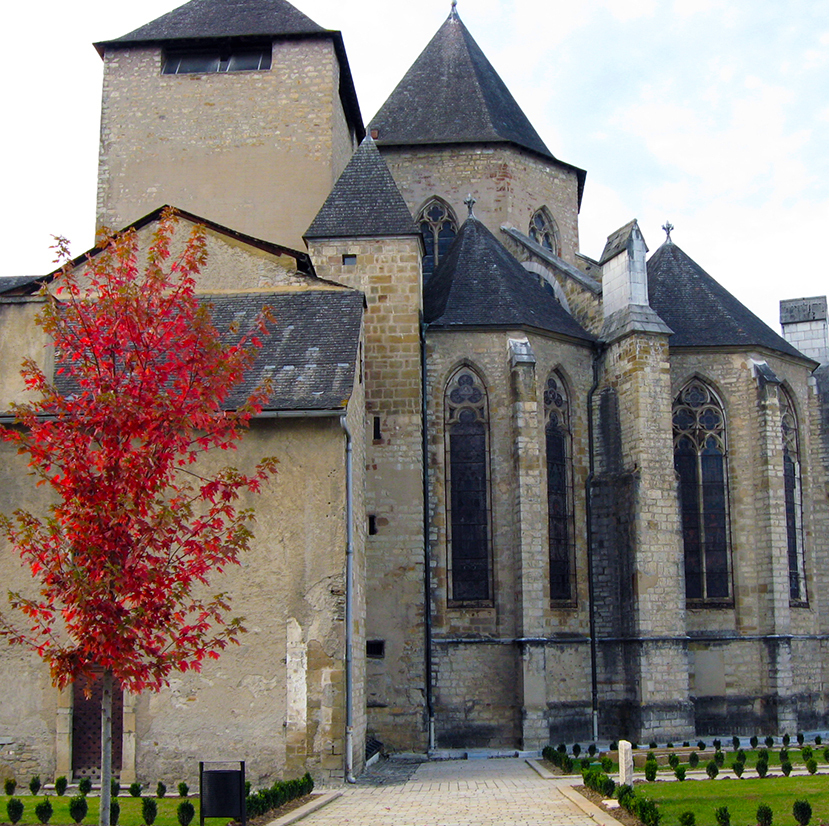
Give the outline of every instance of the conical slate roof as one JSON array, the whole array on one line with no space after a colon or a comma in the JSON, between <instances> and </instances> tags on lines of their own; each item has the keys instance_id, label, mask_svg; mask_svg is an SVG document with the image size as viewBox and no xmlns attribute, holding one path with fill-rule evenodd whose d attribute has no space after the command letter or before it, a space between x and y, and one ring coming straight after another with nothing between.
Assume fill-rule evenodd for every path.
<instances>
[{"instance_id":1,"label":"conical slate roof","mask_svg":"<svg viewBox=\"0 0 829 826\"><path fill-rule=\"evenodd\" d=\"M762 347L800 358L806 357L768 326L708 274L673 242L665 241L647 262L647 268L650 305L673 331L669 341L670 347L694 347L717 346L740 347Z\"/></svg>"},{"instance_id":2,"label":"conical slate roof","mask_svg":"<svg viewBox=\"0 0 829 826\"><path fill-rule=\"evenodd\" d=\"M387 167L371 137L366 137L351 159L320 210L305 234L305 239L342 237L349 238L418 235L419 231Z\"/></svg>"},{"instance_id":3,"label":"conical slate roof","mask_svg":"<svg viewBox=\"0 0 829 826\"><path fill-rule=\"evenodd\" d=\"M522 266L477 218L470 216L461 228L452 246L424 287L424 318L431 328L492 327L529 327L592 342L595 338L580 326L560 304L550 290L544 288L536 277L526 271Z\"/></svg>"},{"instance_id":4,"label":"conical slate roof","mask_svg":"<svg viewBox=\"0 0 829 826\"><path fill-rule=\"evenodd\" d=\"M273 36L318 33L325 30L285 0L193 0L123 36L95 46L177 40L192 40L237 37Z\"/></svg>"},{"instance_id":5,"label":"conical slate roof","mask_svg":"<svg viewBox=\"0 0 829 826\"><path fill-rule=\"evenodd\" d=\"M409 70L369 125L369 130L378 130L377 140L380 145L395 145L500 142L512 143L549 158L553 156L454 10Z\"/></svg>"}]
</instances>

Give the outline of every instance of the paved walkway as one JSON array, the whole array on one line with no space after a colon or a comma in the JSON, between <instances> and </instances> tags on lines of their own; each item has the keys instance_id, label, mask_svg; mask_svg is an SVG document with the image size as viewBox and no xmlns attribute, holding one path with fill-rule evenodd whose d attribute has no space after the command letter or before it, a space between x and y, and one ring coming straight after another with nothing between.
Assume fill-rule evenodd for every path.
<instances>
[{"instance_id":1,"label":"paved walkway","mask_svg":"<svg viewBox=\"0 0 829 826\"><path fill-rule=\"evenodd\" d=\"M340 798L302 820L302 826L596 826L597 822L616 823L609 819L592 816L570 799L575 796L566 782L541 778L522 758L500 758L494 759L438 761L420 763L400 763L389 761L371 767L356 785L345 788Z\"/></svg>"}]
</instances>

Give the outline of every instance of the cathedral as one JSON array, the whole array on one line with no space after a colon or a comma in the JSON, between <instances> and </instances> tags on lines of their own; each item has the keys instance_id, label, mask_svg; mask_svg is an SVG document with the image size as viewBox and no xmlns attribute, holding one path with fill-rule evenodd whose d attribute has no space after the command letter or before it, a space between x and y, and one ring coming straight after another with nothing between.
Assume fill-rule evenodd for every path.
<instances>
[{"instance_id":1,"label":"cathedral","mask_svg":"<svg viewBox=\"0 0 829 826\"><path fill-rule=\"evenodd\" d=\"M817 297L781 303L784 338L758 319L670 238L651 251L636 220L611 232L597 260L579 250L579 211L587 173L551 153L454 9L366 127L340 33L317 24L286 0L192 0L131 33L95 45L104 64L97 211L98 227L131 228L148 244L164 204L175 208L181 227L204 226L209 252L198 289L220 321L251 319L267 304L275 319L248 380L270 377L274 392L239 447L240 467L276 455L279 473L256 501L256 535L248 557L220 580L249 633L199 674L175 674L159 694L117 692L114 761L122 782L193 781L200 760L246 760L254 786L307 771L322 779L352 778L375 751L447 754L535 752L550 742L685 741L698 736L794 733L829 728L829 403L827 301ZM82 777L99 770L97 694L53 688L47 668L32 654L11 647L0 651L0 774ZM23 355L48 366L48 350L35 323L43 277L9 279L0 295L1 413L25 392L17 371ZM0 513L47 505L19 458L4 445ZM23 592L33 587L12 548L0 545L0 581Z\"/></svg>"}]
</instances>

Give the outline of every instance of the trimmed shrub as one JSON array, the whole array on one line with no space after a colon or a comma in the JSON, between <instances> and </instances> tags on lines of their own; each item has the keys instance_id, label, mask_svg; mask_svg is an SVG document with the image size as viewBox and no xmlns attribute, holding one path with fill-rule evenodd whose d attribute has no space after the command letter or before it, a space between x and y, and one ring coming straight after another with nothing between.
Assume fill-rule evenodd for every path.
<instances>
[{"instance_id":1,"label":"trimmed shrub","mask_svg":"<svg viewBox=\"0 0 829 826\"><path fill-rule=\"evenodd\" d=\"M744 771L745 766L744 762L736 761L732 765L732 769L734 773L737 778L741 778Z\"/></svg>"},{"instance_id":2,"label":"trimmed shrub","mask_svg":"<svg viewBox=\"0 0 829 826\"><path fill-rule=\"evenodd\" d=\"M579 743L575 743L572 748L572 753L575 758L578 758L581 752L581 747Z\"/></svg>"},{"instance_id":3,"label":"trimmed shrub","mask_svg":"<svg viewBox=\"0 0 829 826\"><path fill-rule=\"evenodd\" d=\"M643 797L639 797L635 813L646 826L658 826L661 819L661 815L656 804L652 801Z\"/></svg>"},{"instance_id":4,"label":"trimmed shrub","mask_svg":"<svg viewBox=\"0 0 829 826\"><path fill-rule=\"evenodd\" d=\"M798 732L796 736L796 737L798 744L802 746L805 740L805 736L804 736L803 732Z\"/></svg>"},{"instance_id":5,"label":"trimmed shrub","mask_svg":"<svg viewBox=\"0 0 829 826\"><path fill-rule=\"evenodd\" d=\"M829 747L827 747L823 752L824 759L828 762L829 762Z\"/></svg>"},{"instance_id":6,"label":"trimmed shrub","mask_svg":"<svg viewBox=\"0 0 829 826\"><path fill-rule=\"evenodd\" d=\"M567 754L567 749L566 744L562 743L560 743L557 747L557 751L563 754Z\"/></svg>"},{"instance_id":7,"label":"trimmed shrub","mask_svg":"<svg viewBox=\"0 0 829 826\"><path fill-rule=\"evenodd\" d=\"M117 826L120 816L120 805L117 799L112 799L110 803L110 822L111 826Z\"/></svg>"},{"instance_id":8,"label":"trimmed shrub","mask_svg":"<svg viewBox=\"0 0 829 826\"><path fill-rule=\"evenodd\" d=\"M773 813L771 808L766 804L760 804L757 810L756 817L758 826L771 826L773 818Z\"/></svg>"},{"instance_id":9,"label":"trimmed shrub","mask_svg":"<svg viewBox=\"0 0 829 826\"><path fill-rule=\"evenodd\" d=\"M66 776L60 776L55 779L55 791L58 796L64 796L68 783Z\"/></svg>"},{"instance_id":10,"label":"trimmed shrub","mask_svg":"<svg viewBox=\"0 0 829 826\"><path fill-rule=\"evenodd\" d=\"M789 750L785 748L782 748L779 753L781 763L789 760Z\"/></svg>"},{"instance_id":11,"label":"trimmed shrub","mask_svg":"<svg viewBox=\"0 0 829 826\"><path fill-rule=\"evenodd\" d=\"M246 799L247 814L248 818L258 817L272 809L277 808L289 800L309 794L313 791L314 781L307 772L302 778L288 781L276 781L272 787L249 794ZM559 753L556 759L569 761L572 766L572 759ZM553 753L551 749L547 754Z\"/></svg>"},{"instance_id":12,"label":"trimmed shrub","mask_svg":"<svg viewBox=\"0 0 829 826\"><path fill-rule=\"evenodd\" d=\"M714 760L720 768L723 766L725 761L725 755L721 750L717 750L714 756Z\"/></svg>"},{"instance_id":13,"label":"trimmed shrub","mask_svg":"<svg viewBox=\"0 0 829 826\"><path fill-rule=\"evenodd\" d=\"M764 778L768 771L768 764L766 760L758 760L755 768L760 778Z\"/></svg>"},{"instance_id":14,"label":"trimmed shrub","mask_svg":"<svg viewBox=\"0 0 829 826\"><path fill-rule=\"evenodd\" d=\"M715 818L718 826L730 826L730 813L727 806L720 806L715 811Z\"/></svg>"},{"instance_id":15,"label":"trimmed shrub","mask_svg":"<svg viewBox=\"0 0 829 826\"><path fill-rule=\"evenodd\" d=\"M47 796L35 806L35 814L40 824L48 824L53 814L53 807Z\"/></svg>"},{"instance_id":16,"label":"trimmed shrub","mask_svg":"<svg viewBox=\"0 0 829 826\"><path fill-rule=\"evenodd\" d=\"M686 779L686 768L683 766L676 766L674 769L674 773L677 780L681 782Z\"/></svg>"},{"instance_id":17,"label":"trimmed shrub","mask_svg":"<svg viewBox=\"0 0 829 826\"><path fill-rule=\"evenodd\" d=\"M656 760L656 757L654 752L650 751L648 751L646 755L646 762L652 760Z\"/></svg>"},{"instance_id":18,"label":"trimmed shrub","mask_svg":"<svg viewBox=\"0 0 829 826\"><path fill-rule=\"evenodd\" d=\"M592 761L589 757L585 757L580 760L580 766L582 770L588 769L590 766Z\"/></svg>"},{"instance_id":19,"label":"trimmed shrub","mask_svg":"<svg viewBox=\"0 0 829 826\"><path fill-rule=\"evenodd\" d=\"M84 776L79 782L78 786L79 792L82 796L86 796L91 792L92 788L92 782L90 778Z\"/></svg>"},{"instance_id":20,"label":"trimmed shrub","mask_svg":"<svg viewBox=\"0 0 829 826\"><path fill-rule=\"evenodd\" d=\"M683 747L686 748L690 747L690 745L689 741L684 741L683 743Z\"/></svg>"},{"instance_id":21,"label":"trimmed shrub","mask_svg":"<svg viewBox=\"0 0 829 826\"><path fill-rule=\"evenodd\" d=\"M732 736L732 742L733 750L736 751L740 748L740 738L736 736Z\"/></svg>"},{"instance_id":22,"label":"trimmed shrub","mask_svg":"<svg viewBox=\"0 0 829 826\"><path fill-rule=\"evenodd\" d=\"M674 753L669 755L668 760L670 767L674 769L678 766L680 761L678 755Z\"/></svg>"},{"instance_id":23,"label":"trimmed shrub","mask_svg":"<svg viewBox=\"0 0 829 826\"><path fill-rule=\"evenodd\" d=\"M22 817L24 810L24 805L20 799L12 797L7 801L6 808L7 816L10 823L14 826Z\"/></svg>"},{"instance_id":24,"label":"trimmed shrub","mask_svg":"<svg viewBox=\"0 0 829 826\"><path fill-rule=\"evenodd\" d=\"M806 767L809 774L815 774L817 770L817 762L814 758L810 758L810 759L806 761Z\"/></svg>"},{"instance_id":25,"label":"trimmed shrub","mask_svg":"<svg viewBox=\"0 0 829 826\"><path fill-rule=\"evenodd\" d=\"M795 800L792 811L795 819L800 826L807 826L812 816L812 809L810 803L806 800Z\"/></svg>"},{"instance_id":26,"label":"trimmed shrub","mask_svg":"<svg viewBox=\"0 0 829 826\"><path fill-rule=\"evenodd\" d=\"M803 760L807 761L813 757L813 750L810 746L806 745L801 748L801 755Z\"/></svg>"},{"instance_id":27,"label":"trimmed shrub","mask_svg":"<svg viewBox=\"0 0 829 826\"><path fill-rule=\"evenodd\" d=\"M756 735L753 735L750 739L750 744L753 749L757 747L759 741Z\"/></svg>"},{"instance_id":28,"label":"trimmed shrub","mask_svg":"<svg viewBox=\"0 0 829 826\"><path fill-rule=\"evenodd\" d=\"M658 748L658 744L654 741L650 741L649 744L649 749L654 749Z\"/></svg>"},{"instance_id":29,"label":"trimmed shrub","mask_svg":"<svg viewBox=\"0 0 829 826\"><path fill-rule=\"evenodd\" d=\"M115 798L119 796L120 792L120 781L116 778L112 778L110 784L111 798Z\"/></svg>"},{"instance_id":30,"label":"trimmed shrub","mask_svg":"<svg viewBox=\"0 0 829 826\"><path fill-rule=\"evenodd\" d=\"M719 767L715 760L710 760L706 766L706 772L711 780L715 779L719 773Z\"/></svg>"},{"instance_id":31,"label":"trimmed shrub","mask_svg":"<svg viewBox=\"0 0 829 826\"><path fill-rule=\"evenodd\" d=\"M658 769L657 761L653 760L648 760L650 761L646 761L644 769L645 771L645 776L647 781L651 782L655 781Z\"/></svg>"},{"instance_id":32,"label":"trimmed shrub","mask_svg":"<svg viewBox=\"0 0 829 826\"><path fill-rule=\"evenodd\" d=\"M781 762L781 769L783 773L786 777L790 776L793 767L791 762L787 760Z\"/></svg>"},{"instance_id":33,"label":"trimmed shrub","mask_svg":"<svg viewBox=\"0 0 829 826\"><path fill-rule=\"evenodd\" d=\"M716 739L712 740L715 751L720 751L722 747L722 741L718 739Z\"/></svg>"},{"instance_id":34,"label":"trimmed shrub","mask_svg":"<svg viewBox=\"0 0 829 826\"><path fill-rule=\"evenodd\" d=\"M182 826L189 826L194 817L195 811L193 804L189 800L185 800L178 804L176 812L178 823Z\"/></svg>"},{"instance_id":35,"label":"trimmed shrub","mask_svg":"<svg viewBox=\"0 0 829 826\"><path fill-rule=\"evenodd\" d=\"M142 818L146 826L152 826L157 816L157 805L156 800L150 797L144 797L142 800Z\"/></svg>"},{"instance_id":36,"label":"trimmed shrub","mask_svg":"<svg viewBox=\"0 0 829 826\"><path fill-rule=\"evenodd\" d=\"M630 785L624 784L618 786L616 794L619 803L623 808L628 809L628 804L635 795L634 788Z\"/></svg>"},{"instance_id":37,"label":"trimmed shrub","mask_svg":"<svg viewBox=\"0 0 829 826\"><path fill-rule=\"evenodd\" d=\"M706 749L706 745L705 741L700 740L699 742L698 740L697 746L700 751L704 751Z\"/></svg>"},{"instance_id":38,"label":"trimmed shrub","mask_svg":"<svg viewBox=\"0 0 829 826\"><path fill-rule=\"evenodd\" d=\"M770 735L765 738L765 744L767 748L772 748L774 744L774 738Z\"/></svg>"},{"instance_id":39,"label":"trimmed shrub","mask_svg":"<svg viewBox=\"0 0 829 826\"><path fill-rule=\"evenodd\" d=\"M613 767L613 760L609 757L605 756L600 759L599 762L604 772L609 774Z\"/></svg>"},{"instance_id":40,"label":"trimmed shrub","mask_svg":"<svg viewBox=\"0 0 829 826\"><path fill-rule=\"evenodd\" d=\"M782 744L785 748L789 745L790 741L790 737L788 733L784 733L782 740ZM798 741L802 746L803 738L802 734L798 734Z\"/></svg>"},{"instance_id":41,"label":"trimmed shrub","mask_svg":"<svg viewBox=\"0 0 829 826\"><path fill-rule=\"evenodd\" d=\"M179 782L177 788L178 793L179 797L186 798L189 793L189 785L185 782Z\"/></svg>"},{"instance_id":42,"label":"trimmed shrub","mask_svg":"<svg viewBox=\"0 0 829 826\"><path fill-rule=\"evenodd\" d=\"M4 791L7 796L12 796L16 789L17 784L15 778L9 777L4 780Z\"/></svg>"},{"instance_id":43,"label":"trimmed shrub","mask_svg":"<svg viewBox=\"0 0 829 826\"><path fill-rule=\"evenodd\" d=\"M669 740L667 744L667 748L671 749L674 748L674 743L670 741Z\"/></svg>"},{"instance_id":44,"label":"trimmed shrub","mask_svg":"<svg viewBox=\"0 0 829 826\"><path fill-rule=\"evenodd\" d=\"M736 754L736 760L739 762L744 764L746 761L746 754L743 749L739 749Z\"/></svg>"},{"instance_id":45,"label":"trimmed shrub","mask_svg":"<svg viewBox=\"0 0 829 826\"><path fill-rule=\"evenodd\" d=\"M612 741L609 746L609 750L612 751L617 751L618 749L618 741Z\"/></svg>"},{"instance_id":46,"label":"trimmed shrub","mask_svg":"<svg viewBox=\"0 0 829 826\"><path fill-rule=\"evenodd\" d=\"M692 769L697 767L699 763L699 754L695 751L690 752L689 759L688 758L689 765Z\"/></svg>"},{"instance_id":47,"label":"trimmed shrub","mask_svg":"<svg viewBox=\"0 0 829 826\"><path fill-rule=\"evenodd\" d=\"M72 797L69 802L69 813L74 822L80 824L84 819L88 812L88 802L84 794L79 794Z\"/></svg>"},{"instance_id":48,"label":"trimmed shrub","mask_svg":"<svg viewBox=\"0 0 829 826\"><path fill-rule=\"evenodd\" d=\"M816 735L814 740L815 744L819 746L820 745L822 744L822 739L821 735Z\"/></svg>"},{"instance_id":49,"label":"trimmed shrub","mask_svg":"<svg viewBox=\"0 0 829 826\"><path fill-rule=\"evenodd\" d=\"M768 762L769 757L769 752L767 748L762 748L758 750L758 760L763 760Z\"/></svg>"},{"instance_id":50,"label":"trimmed shrub","mask_svg":"<svg viewBox=\"0 0 829 826\"><path fill-rule=\"evenodd\" d=\"M138 798L141 797L141 792L142 788L140 783L134 781L128 788L130 796Z\"/></svg>"},{"instance_id":51,"label":"trimmed shrub","mask_svg":"<svg viewBox=\"0 0 829 826\"><path fill-rule=\"evenodd\" d=\"M696 826L695 815L693 811L685 811L680 814L678 819L680 826Z\"/></svg>"},{"instance_id":52,"label":"trimmed shrub","mask_svg":"<svg viewBox=\"0 0 829 826\"><path fill-rule=\"evenodd\" d=\"M167 789L165 784L159 780L156 790L156 794L157 798L161 799L165 797Z\"/></svg>"},{"instance_id":53,"label":"trimmed shrub","mask_svg":"<svg viewBox=\"0 0 829 826\"><path fill-rule=\"evenodd\" d=\"M41 787L41 780L39 776L33 776L29 783L29 790L33 796L37 795Z\"/></svg>"}]
</instances>

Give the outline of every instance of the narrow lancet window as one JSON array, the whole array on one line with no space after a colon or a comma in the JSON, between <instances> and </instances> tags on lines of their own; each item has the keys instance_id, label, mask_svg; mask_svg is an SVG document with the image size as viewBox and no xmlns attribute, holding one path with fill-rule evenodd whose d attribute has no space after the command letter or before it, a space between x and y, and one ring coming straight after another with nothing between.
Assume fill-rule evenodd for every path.
<instances>
[{"instance_id":1,"label":"narrow lancet window","mask_svg":"<svg viewBox=\"0 0 829 826\"><path fill-rule=\"evenodd\" d=\"M424 256L422 264L423 278L425 284L449 249L457 234L457 221L450 207L439 198L433 198L422 209L417 221L424 243Z\"/></svg>"},{"instance_id":2,"label":"narrow lancet window","mask_svg":"<svg viewBox=\"0 0 829 826\"><path fill-rule=\"evenodd\" d=\"M550 575L550 599L556 601L569 601L573 599L574 547L572 458L569 405L564 383L559 375L553 374L547 379L544 394L547 492L548 529Z\"/></svg>"},{"instance_id":3,"label":"narrow lancet window","mask_svg":"<svg viewBox=\"0 0 829 826\"><path fill-rule=\"evenodd\" d=\"M533 215L530 220L529 233L530 238L544 248L558 256L561 254L560 238L557 225L553 217L545 207L541 207Z\"/></svg>"},{"instance_id":4,"label":"narrow lancet window","mask_svg":"<svg viewBox=\"0 0 829 826\"><path fill-rule=\"evenodd\" d=\"M730 578L730 538L725 417L722 405L712 391L703 382L694 379L684 387L675 401L673 412L674 451L675 468L679 477L681 504L681 519L684 547L686 598L690 601L725 601L731 599Z\"/></svg>"},{"instance_id":5,"label":"narrow lancet window","mask_svg":"<svg viewBox=\"0 0 829 826\"><path fill-rule=\"evenodd\" d=\"M492 598L490 559L490 519L488 422L487 395L482 381L471 368L464 367L457 371L447 385L445 397L445 415L449 562L451 582L450 592L452 601L488 600Z\"/></svg>"},{"instance_id":6,"label":"narrow lancet window","mask_svg":"<svg viewBox=\"0 0 829 826\"><path fill-rule=\"evenodd\" d=\"M781 387L780 394L782 447L783 453L784 487L790 602L805 602L807 597L806 593L803 548L801 467L798 426L796 413L792 400L786 391Z\"/></svg>"}]
</instances>

